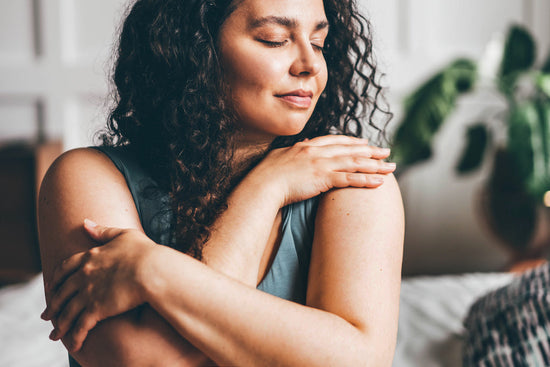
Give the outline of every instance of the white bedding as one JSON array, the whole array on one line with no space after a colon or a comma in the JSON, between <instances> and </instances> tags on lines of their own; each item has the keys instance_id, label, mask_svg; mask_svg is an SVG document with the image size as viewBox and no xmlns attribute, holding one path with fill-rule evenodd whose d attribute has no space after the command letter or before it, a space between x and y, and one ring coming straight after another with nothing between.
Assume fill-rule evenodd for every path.
<instances>
[{"instance_id":1,"label":"white bedding","mask_svg":"<svg viewBox=\"0 0 550 367\"><path fill-rule=\"evenodd\" d=\"M480 296L491 290L509 283L513 278L512 274L504 273L483 274L479 273L449 276L420 277L408 279L403 281L401 292L399 326L396 351L393 367L431 367L440 366L449 367L462 366L462 338L463 328L462 321L465 317L472 303Z\"/></svg>"},{"instance_id":2,"label":"white bedding","mask_svg":"<svg viewBox=\"0 0 550 367\"><path fill-rule=\"evenodd\" d=\"M469 307L476 298L490 290L510 282L513 277L509 274L494 273L496 274L468 274L456 276L417 277L404 280L402 285L398 339L394 363L394 367L404 367L461 366L461 347L462 321ZM41 320L39 316L45 306L42 279L40 275L25 283L0 289L0 367L68 367L67 354L60 342L52 342L47 338L51 329L50 324Z\"/></svg>"}]
</instances>

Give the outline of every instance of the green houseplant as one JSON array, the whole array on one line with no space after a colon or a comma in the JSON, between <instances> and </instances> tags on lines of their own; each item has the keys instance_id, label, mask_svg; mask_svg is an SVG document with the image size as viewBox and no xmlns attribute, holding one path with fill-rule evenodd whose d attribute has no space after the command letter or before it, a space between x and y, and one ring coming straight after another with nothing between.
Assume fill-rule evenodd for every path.
<instances>
[{"instance_id":1,"label":"green houseplant","mask_svg":"<svg viewBox=\"0 0 550 367\"><path fill-rule=\"evenodd\" d=\"M536 66L536 43L528 31L518 26L512 26L500 48L492 46L493 51L498 49L495 72L489 78L483 62L466 59L457 59L441 70L411 94L405 101L405 114L394 135L393 159L399 164L401 174L409 167L430 158L432 143L439 129L453 111L459 99L483 85L501 96L507 106L500 111L487 111L479 116L478 122L472 124L467 131L466 142L462 155L456 167L457 174L465 174L476 170L485 159L492 160L492 168L480 198L485 218L495 234L508 245L516 257L538 257L542 247L548 247L546 243L533 245L538 223L547 210L543 209L545 197L548 205L550 198L550 56L541 66ZM498 132L505 131L505 139L497 140Z\"/></svg>"}]
</instances>

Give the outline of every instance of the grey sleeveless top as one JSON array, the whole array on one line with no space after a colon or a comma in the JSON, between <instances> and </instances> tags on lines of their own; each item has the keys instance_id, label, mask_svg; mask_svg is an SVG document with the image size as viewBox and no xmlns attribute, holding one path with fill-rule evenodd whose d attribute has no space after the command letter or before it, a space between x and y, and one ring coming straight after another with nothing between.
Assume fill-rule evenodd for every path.
<instances>
[{"instance_id":1,"label":"grey sleeveless top","mask_svg":"<svg viewBox=\"0 0 550 367\"><path fill-rule=\"evenodd\" d=\"M265 292L281 298L299 303L305 304L310 257L313 238L315 217L318 201L317 197L287 206L282 209L282 231L281 242L272 263L266 275L257 288ZM171 242L172 216L170 201L168 193L161 190L157 184L141 165L128 147L94 147L109 157L125 178L134 200L142 226L148 237L159 244L174 247ZM74 359L70 358L71 367L79 366Z\"/></svg>"}]
</instances>

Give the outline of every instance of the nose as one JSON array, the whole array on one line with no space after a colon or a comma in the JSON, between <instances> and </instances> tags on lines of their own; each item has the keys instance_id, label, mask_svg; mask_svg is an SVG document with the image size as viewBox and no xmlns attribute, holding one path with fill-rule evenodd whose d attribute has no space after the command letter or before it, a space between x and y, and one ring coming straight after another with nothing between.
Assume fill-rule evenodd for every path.
<instances>
[{"instance_id":1,"label":"nose","mask_svg":"<svg viewBox=\"0 0 550 367\"><path fill-rule=\"evenodd\" d=\"M290 69L290 73L295 76L314 76L319 73L321 69L321 65L323 61L323 56L321 52L314 49L314 45L313 47L308 41L297 44L297 50L295 58L292 64Z\"/></svg>"}]
</instances>

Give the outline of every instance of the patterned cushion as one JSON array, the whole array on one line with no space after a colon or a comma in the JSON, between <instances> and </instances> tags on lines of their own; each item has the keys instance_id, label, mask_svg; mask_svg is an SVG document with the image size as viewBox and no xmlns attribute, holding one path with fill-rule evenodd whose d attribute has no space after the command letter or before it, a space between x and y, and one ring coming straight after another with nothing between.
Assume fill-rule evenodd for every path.
<instances>
[{"instance_id":1,"label":"patterned cushion","mask_svg":"<svg viewBox=\"0 0 550 367\"><path fill-rule=\"evenodd\" d=\"M513 280L511 284L491 292L478 299L472 306L464 322L466 330L463 354L463 363L464 367L477 366L550 366L550 265L546 264L529 271Z\"/></svg>"}]
</instances>

